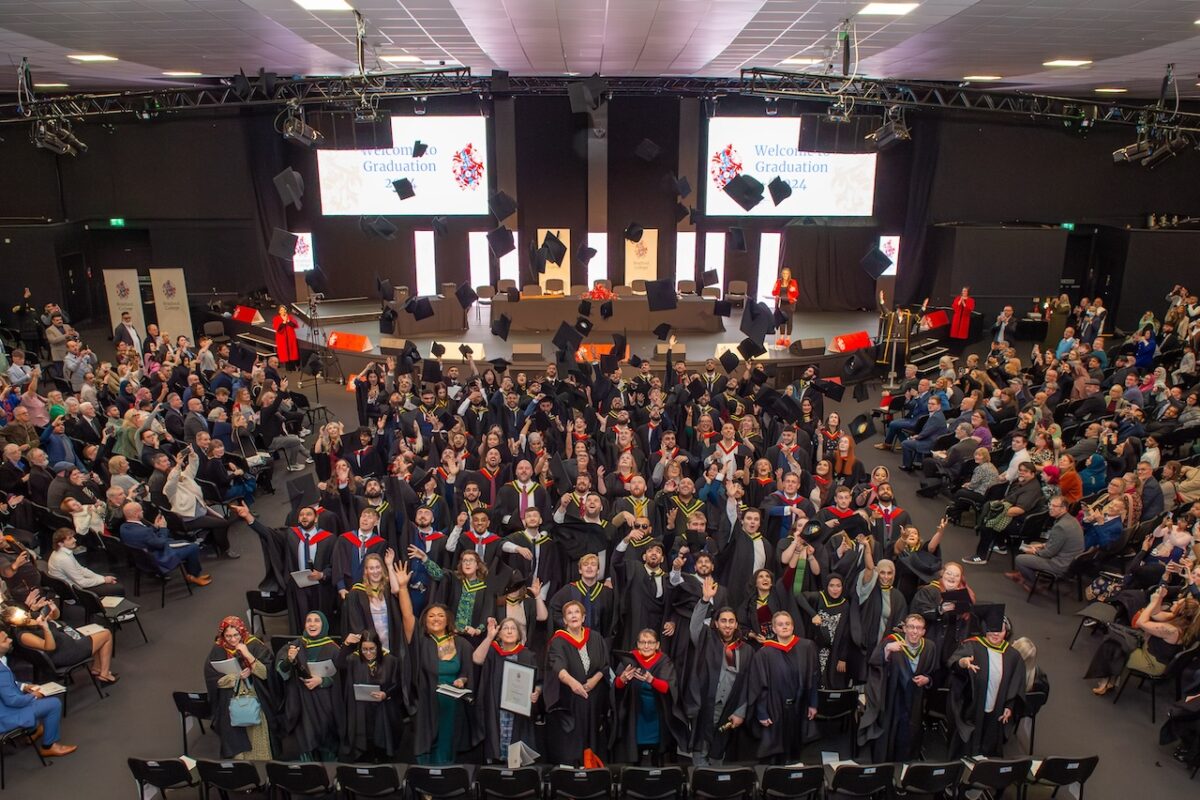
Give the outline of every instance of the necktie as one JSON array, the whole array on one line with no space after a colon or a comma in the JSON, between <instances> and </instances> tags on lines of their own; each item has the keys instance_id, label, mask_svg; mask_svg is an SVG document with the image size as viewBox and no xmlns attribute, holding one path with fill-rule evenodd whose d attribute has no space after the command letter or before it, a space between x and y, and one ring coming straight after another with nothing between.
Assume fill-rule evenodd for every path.
<instances>
[{"instance_id":1,"label":"necktie","mask_svg":"<svg viewBox=\"0 0 1200 800\"><path fill-rule=\"evenodd\" d=\"M529 498L530 492L522 486L518 484L519 498L519 504L520 512L523 517L529 506Z\"/></svg>"}]
</instances>

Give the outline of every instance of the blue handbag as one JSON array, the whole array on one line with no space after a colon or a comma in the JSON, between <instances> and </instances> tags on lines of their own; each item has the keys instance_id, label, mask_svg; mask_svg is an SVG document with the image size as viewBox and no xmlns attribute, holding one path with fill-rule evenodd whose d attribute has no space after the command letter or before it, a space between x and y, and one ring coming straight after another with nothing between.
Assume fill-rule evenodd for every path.
<instances>
[{"instance_id":1,"label":"blue handbag","mask_svg":"<svg viewBox=\"0 0 1200 800\"><path fill-rule=\"evenodd\" d=\"M259 724L261 717L261 707L257 699L243 682L239 681L236 690L235 696L231 699L229 708L230 724L235 727L251 727Z\"/></svg>"}]
</instances>

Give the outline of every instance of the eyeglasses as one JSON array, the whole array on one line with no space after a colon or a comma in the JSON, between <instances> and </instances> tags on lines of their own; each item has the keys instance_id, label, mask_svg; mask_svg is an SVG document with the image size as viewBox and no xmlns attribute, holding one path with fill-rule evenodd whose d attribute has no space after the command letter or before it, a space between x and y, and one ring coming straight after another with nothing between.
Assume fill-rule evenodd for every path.
<instances>
[{"instance_id":1,"label":"eyeglasses","mask_svg":"<svg viewBox=\"0 0 1200 800\"><path fill-rule=\"evenodd\" d=\"M633 527L636 529L647 530L650 528L650 525L646 523L634 523Z\"/></svg>"}]
</instances>

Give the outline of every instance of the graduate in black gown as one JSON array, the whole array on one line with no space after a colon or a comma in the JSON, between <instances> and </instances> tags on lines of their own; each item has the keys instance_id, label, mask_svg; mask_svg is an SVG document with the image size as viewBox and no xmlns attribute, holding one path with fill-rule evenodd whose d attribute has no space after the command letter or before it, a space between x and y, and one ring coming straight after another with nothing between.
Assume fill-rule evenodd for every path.
<instances>
[{"instance_id":1,"label":"graduate in black gown","mask_svg":"<svg viewBox=\"0 0 1200 800\"><path fill-rule=\"evenodd\" d=\"M544 690L547 715L548 760L552 763L579 765L591 762L593 757L606 758L607 751L603 728L609 705L609 686L604 676L609 666L609 649L604 637L583 625L585 611L582 602L568 601L562 610L565 627L555 632L548 645Z\"/></svg>"},{"instance_id":2,"label":"graduate in black gown","mask_svg":"<svg viewBox=\"0 0 1200 800\"><path fill-rule=\"evenodd\" d=\"M848 672L847 654L850 646L850 637L847 613L851 606L844 592L844 582L842 576L836 573L829 576L824 590L817 592L806 592L796 598L798 606L808 621L809 636L817 646L822 678L822 688L835 689L847 688L850 683Z\"/></svg>"},{"instance_id":3,"label":"graduate in black gown","mask_svg":"<svg viewBox=\"0 0 1200 800\"><path fill-rule=\"evenodd\" d=\"M486 636L474 651L472 658L474 664L480 667L478 689L475 705L477 720L483 735L483 757L486 763L507 763L509 745L520 742L533 749L535 742L534 718L501 708L500 704L505 662L513 662L535 670L534 688L530 696L531 710L536 709L541 696L542 675L539 669L540 660L535 652L524 644L526 633L523 623L511 618L505 618L498 624L494 618L488 618Z\"/></svg>"},{"instance_id":4,"label":"graduate in black gown","mask_svg":"<svg viewBox=\"0 0 1200 800\"><path fill-rule=\"evenodd\" d=\"M875 562L869 537L863 536L857 542L864 555L865 568L851 584L849 620L852 646L848 648L848 670L855 683L865 682L867 669L866 663L871 653L886 634L898 628L907 612L907 604L904 597L894 586L896 572L893 561L886 559Z\"/></svg>"},{"instance_id":5,"label":"graduate in black gown","mask_svg":"<svg viewBox=\"0 0 1200 800\"><path fill-rule=\"evenodd\" d=\"M401 703L401 661L381 646L378 635L372 629L346 635L339 657L339 665L345 707L341 740L341 755L344 760L355 762L378 762L391 760L397 752L401 729L400 717ZM358 699L355 686L371 686L370 700Z\"/></svg>"},{"instance_id":6,"label":"graduate in black gown","mask_svg":"<svg viewBox=\"0 0 1200 800\"><path fill-rule=\"evenodd\" d=\"M289 614L290 630L302 630L307 614L311 611L317 611L327 618L335 611L335 595L332 584L332 555L336 539L334 534L317 526L318 513L313 506L303 506L298 512L297 525L279 533L286 558L286 568L289 574L286 586ZM298 586L290 573L307 570L311 579L318 582L314 585L305 587Z\"/></svg>"},{"instance_id":7,"label":"graduate in black gown","mask_svg":"<svg viewBox=\"0 0 1200 800\"><path fill-rule=\"evenodd\" d=\"M581 602L585 610L585 619L584 626L605 636L610 633L614 625L615 605L614 591L599 580L600 560L597 554L585 554L578 559L579 579L569 583L552 595L549 602L550 628L554 631L565 627L561 611L567 603L573 601Z\"/></svg>"},{"instance_id":8,"label":"graduate in black gown","mask_svg":"<svg viewBox=\"0 0 1200 800\"><path fill-rule=\"evenodd\" d=\"M661 766L664 754L673 755L679 747L686 745L688 734L687 722L680 696L680 679L670 658L661 649L657 631L644 629L638 632L635 651L627 655L621 655L614 672L614 722L611 734L611 757L620 763L641 764L648 756L654 766Z\"/></svg>"},{"instance_id":9,"label":"graduate in black gown","mask_svg":"<svg viewBox=\"0 0 1200 800\"><path fill-rule=\"evenodd\" d=\"M262 760L271 758L278 749L276 706L275 697L270 687L270 673L273 657L269 649L262 641L251 635L240 616L228 616L221 621L216 638L204 666L205 683L212 709L212 725L220 740L220 757L226 758ZM252 726L235 726L231 724L230 704L234 697L245 692L252 693L259 703L260 722ZM241 668L238 676L220 674L211 664L233 658Z\"/></svg>"},{"instance_id":10,"label":"graduate in black gown","mask_svg":"<svg viewBox=\"0 0 1200 800\"><path fill-rule=\"evenodd\" d=\"M985 634L966 639L953 654L949 665L952 671L949 686L948 710L953 729L951 752L954 757L969 756L1001 756L1007 727L1014 719L1014 707L1024 697L1026 674L1022 657L1007 641L1007 627L1002 604L976 608Z\"/></svg>"},{"instance_id":11,"label":"graduate in black gown","mask_svg":"<svg viewBox=\"0 0 1200 800\"><path fill-rule=\"evenodd\" d=\"M346 631L356 633L370 631L376 636L381 647L395 656L402 651L401 638L401 617L395 591L390 582L390 571L384 558L395 560L394 552L389 549L382 558L378 553L369 553L363 560L363 579L354 584L342 604L342 620Z\"/></svg>"},{"instance_id":12,"label":"graduate in black gown","mask_svg":"<svg viewBox=\"0 0 1200 800\"><path fill-rule=\"evenodd\" d=\"M464 638L456 634L450 610L440 604L427 605L419 620L413 612L412 601L407 589L411 576L405 562L393 562L393 579L397 587L404 640L407 644L408 654L404 661L404 679L409 689L411 701L413 748L419 763L435 765L455 763L458 754L474 745L469 707L465 701L437 691L439 685L447 684L459 688L473 689L470 678L474 672L470 646Z\"/></svg>"},{"instance_id":13,"label":"graduate in black gown","mask_svg":"<svg viewBox=\"0 0 1200 800\"><path fill-rule=\"evenodd\" d=\"M705 581L700 600L693 610L689 631L694 647L693 669L685 683L684 703L690 726L690 735L686 749L693 754L693 763L697 766L721 765L727 758L736 755L736 741L748 715L747 688L755 651L745 640L733 608L712 606L718 590L715 581Z\"/></svg>"},{"instance_id":14,"label":"graduate in black gown","mask_svg":"<svg viewBox=\"0 0 1200 800\"><path fill-rule=\"evenodd\" d=\"M314 676L308 665L324 662L335 664L340 648L329 635L329 622L323 613L314 610L305 617L302 636L284 645L276 655L275 669L284 686L284 702L285 732L295 737L302 760L334 760L337 756L344 708L340 685L340 675Z\"/></svg>"},{"instance_id":15,"label":"graduate in black gown","mask_svg":"<svg viewBox=\"0 0 1200 800\"><path fill-rule=\"evenodd\" d=\"M768 569L763 569L754 574L754 588L743 607L739 622L749 633L749 637L760 643L774 637L772 621L776 613L785 612L795 618L797 614L795 599L782 580L776 581L772 572Z\"/></svg>"},{"instance_id":16,"label":"graduate in black gown","mask_svg":"<svg viewBox=\"0 0 1200 800\"><path fill-rule=\"evenodd\" d=\"M816 648L813 643L796 635L793 618L788 612L776 612L772 620L774 639L765 641L753 661L747 700L753 722L752 730L758 738L757 756L759 760L769 759L777 763L790 763L798 760L805 743L813 738L815 731L813 723L817 709L820 672Z\"/></svg>"},{"instance_id":17,"label":"graduate in black gown","mask_svg":"<svg viewBox=\"0 0 1200 800\"><path fill-rule=\"evenodd\" d=\"M945 683L947 665L962 641L972 634L974 593L967 584L963 566L958 562L952 561L944 564L938 579L918 589L913 598L910 610L923 616L926 621L926 637L937 654L938 668L934 676L936 685L940 687Z\"/></svg>"},{"instance_id":18,"label":"graduate in black gown","mask_svg":"<svg viewBox=\"0 0 1200 800\"><path fill-rule=\"evenodd\" d=\"M894 632L886 635L869 659L865 709L858 726L858 745L871 745L871 763L916 761L921 758L921 733L925 693L932 682L932 676L937 666L936 651L931 642L924 638L925 618L915 613L905 617L903 635Z\"/></svg>"},{"instance_id":19,"label":"graduate in black gown","mask_svg":"<svg viewBox=\"0 0 1200 800\"><path fill-rule=\"evenodd\" d=\"M629 554L628 543L633 534L632 530L628 537L618 545L613 559L614 575L614 588L618 603L618 630L614 643L619 649L633 650L638 632L643 629L663 630L668 623L669 598L672 588L663 568L664 548L656 539L643 548L640 560Z\"/></svg>"}]
</instances>

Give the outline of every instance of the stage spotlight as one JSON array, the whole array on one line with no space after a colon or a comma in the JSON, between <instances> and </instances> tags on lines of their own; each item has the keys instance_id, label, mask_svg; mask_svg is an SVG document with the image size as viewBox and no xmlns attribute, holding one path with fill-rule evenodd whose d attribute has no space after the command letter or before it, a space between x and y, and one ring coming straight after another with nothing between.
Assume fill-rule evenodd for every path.
<instances>
[{"instance_id":1,"label":"stage spotlight","mask_svg":"<svg viewBox=\"0 0 1200 800\"><path fill-rule=\"evenodd\" d=\"M419 97L414 100L413 113L417 116L425 116L427 109L426 97Z\"/></svg>"},{"instance_id":2,"label":"stage spotlight","mask_svg":"<svg viewBox=\"0 0 1200 800\"><path fill-rule=\"evenodd\" d=\"M773 97L767 97L765 100L765 112L766 116L776 116L778 113L778 108L777 99Z\"/></svg>"},{"instance_id":3,"label":"stage spotlight","mask_svg":"<svg viewBox=\"0 0 1200 800\"><path fill-rule=\"evenodd\" d=\"M898 143L910 141L911 137L910 131L901 119L893 119L888 121L878 129L866 136L865 140L872 143L877 151L882 151Z\"/></svg>"},{"instance_id":4,"label":"stage spotlight","mask_svg":"<svg viewBox=\"0 0 1200 800\"><path fill-rule=\"evenodd\" d=\"M1152 169L1166 160L1173 157L1187 148L1190 141L1183 135L1176 133L1174 135L1166 137L1156 144L1152 151L1141 160L1141 165L1147 168Z\"/></svg>"},{"instance_id":5,"label":"stage spotlight","mask_svg":"<svg viewBox=\"0 0 1200 800\"><path fill-rule=\"evenodd\" d=\"M280 130L284 139L310 149L325 139L321 133L306 123L303 117L303 112L296 106L289 106Z\"/></svg>"},{"instance_id":6,"label":"stage spotlight","mask_svg":"<svg viewBox=\"0 0 1200 800\"><path fill-rule=\"evenodd\" d=\"M1150 154L1152 148L1150 142L1146 140L1141 140L1137 142L1115 150L1112 154L1113 162L1116 163L1138 161Z\"/></svg>"},{"instance_id":7,"label":"stage spotlight","mask_svg":"<svg viewBox=\"0 0 1200 800\"><path fill-rule=\"evenodd\" d=\"M827 121L837 123L850 123L853 106L853 98L848 101L844 98L839 96L827 111Z\"/></svg>"},{"instance_id":8,"label":"stage spotlight","mask_svg":"<svg viewBox=\"0 0 1200 800\"><path fill-rule=\"evenodd\" d=\"M58 155L65 155L76 156L79 151L87 152L87 145L76 137L71 130L70 123L65 120L53 119L35 121L31 130L31 142L40 149L46 149Z\"/></svg>"}]
</instances>

